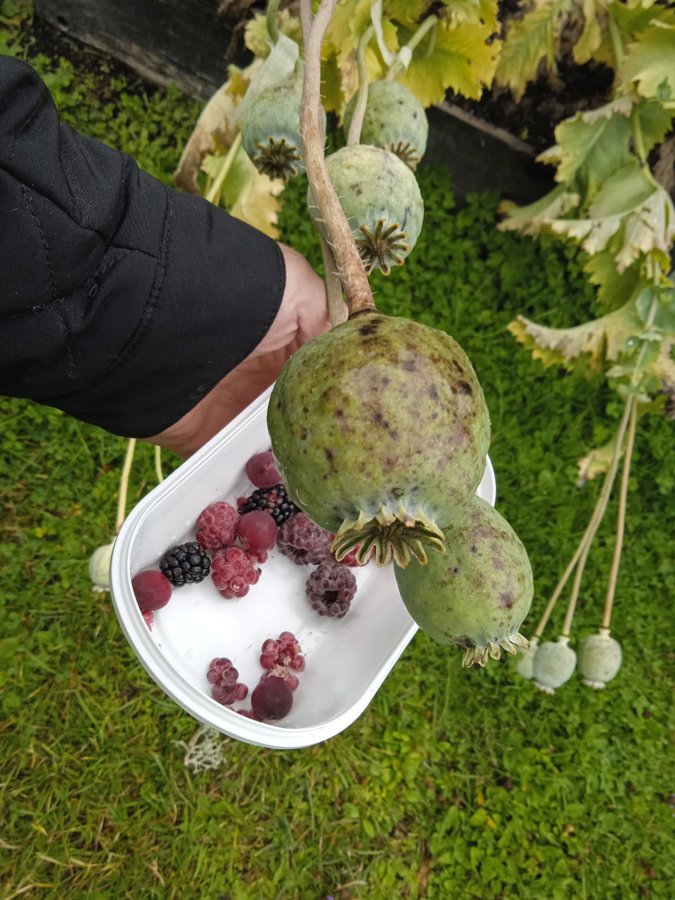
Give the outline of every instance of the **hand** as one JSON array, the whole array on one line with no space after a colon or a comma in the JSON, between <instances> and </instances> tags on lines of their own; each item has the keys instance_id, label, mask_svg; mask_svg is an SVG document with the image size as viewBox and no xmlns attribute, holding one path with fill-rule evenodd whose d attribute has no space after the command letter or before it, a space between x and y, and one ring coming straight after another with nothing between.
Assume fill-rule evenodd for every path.
<instances>
[{"instance_id":1,"label":"hand","mask_svg":"<svg viewBox=\"0 0 675 900\"><path fill-rule=\"evenodd\" d=\"M228 374L191 410L177 422L157 435L146 439L184 457L191 455L219 431L274 382L285 362L301 345L330 327L327 310L324 283L301 254L280 243L286 266L286 284L279 311L270 329L261 342L247 358Z\"/></svg>"}]
</instances>

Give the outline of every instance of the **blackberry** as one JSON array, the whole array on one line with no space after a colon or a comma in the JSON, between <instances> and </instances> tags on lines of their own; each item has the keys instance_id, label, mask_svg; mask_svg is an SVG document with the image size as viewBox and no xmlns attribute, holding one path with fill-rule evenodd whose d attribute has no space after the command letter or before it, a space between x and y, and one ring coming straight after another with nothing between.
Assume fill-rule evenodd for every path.
<instances>
[{"instance_id":1,"label":"blackberry","mask_svg":"<svg viewBox=\"0 0 675 900\"><path fill-rule=\"evenodd\" d=\"M338 618L344 617L350 608L351 602L356 592L356 580L350 569L336 564L322 563L309 577L306 583L306 595L312 608L320 615Z\"/></svg>"},{"instance_id":2,"label":"blackberry","mask_svg":"<svg viewBox=\"0 0 675 900\"><path fill-rule=\"evenodd\" d=\"M175 546L162 557L159 564L160 570L175 588L187 584L201 582L210 572L210 560L207 554L198 542L187 542L187 543Z\"/></svg>"},{"instance_id":3,"label":"blackberry","mask_svg":"<svg viewBox=\"0 0 675 900\"><path fill-rule=\"evenodd\" d=\"M270 488L260 488L253 491L251 495L239 501L238 510L240 514L256 510L261 510L269 512L278 526L279 526L300 510L288 496L284 485L280 483Z\"/></svg>"}]
</instances>

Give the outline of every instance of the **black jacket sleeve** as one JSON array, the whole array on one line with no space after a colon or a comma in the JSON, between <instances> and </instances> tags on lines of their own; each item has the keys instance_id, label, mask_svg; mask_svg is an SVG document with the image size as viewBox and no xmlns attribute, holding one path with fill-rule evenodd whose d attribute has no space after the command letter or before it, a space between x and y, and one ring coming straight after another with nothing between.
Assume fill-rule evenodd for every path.
<instances>
[{"instance_id":1,"label":"black jacket sleeve","mask_svg":"<svg viewBox=\"0 0 675 900\"><path fill-rule=\"evenodd\" d=\"M70 415L120 435L146 437L163 430L194 406L217 382L252 351L266 334L278 311L285 283L284 259L276 242L198 197L172 190L138 169L132 159L61 124L48 91L32 68L14 59L0 56L0 393L29 398L61 409Z\"/></svg>"}]
</instances>

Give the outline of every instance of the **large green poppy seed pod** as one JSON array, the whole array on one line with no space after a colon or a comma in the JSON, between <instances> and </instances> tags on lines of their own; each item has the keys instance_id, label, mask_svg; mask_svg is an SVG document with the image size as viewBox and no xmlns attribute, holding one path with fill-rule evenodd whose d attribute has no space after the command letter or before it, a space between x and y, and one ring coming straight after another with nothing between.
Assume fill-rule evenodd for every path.
<instances>
[{"instance_id":1,"label":"large green poppy seed pod","mask_svg":"<svg viewBox=\"0 0 675 900\"><path fill-rule=\"evenodd\" d=\"M358 545L360 557L366 561L374 547L378 564L386 564L392 557L403 567L412 555L425 560L427 547L442 547L445 539L442 532L474 494L483 474L490 437L489 415L480 384L465 352L448 334L410 320L372 312L358 315L303 345L284 366L270 397L267 420L274 456L290 497L315 523L335 534L334 549L340 559Z\"/></svg>"},{"instance_id":2,"label":"large green poppy seed pod","mask_svg":"<svg viewBox=\"0 0 675 900\"><path fill-rule=\"evenodd\" d=\"M463 512L462 518L444 529L445 552L432 554L424 566L414 559L406 569L395 568L396 579L404 604L421 629L439 643L459 647L464 650L463 666L485 665L488 658L499 659L502 649L512 653L527 646L527 641L518 631L530 608L533 594L533 576L526 550L506 519L486 501L474 495Z\"/></svg>"}]
</instances>

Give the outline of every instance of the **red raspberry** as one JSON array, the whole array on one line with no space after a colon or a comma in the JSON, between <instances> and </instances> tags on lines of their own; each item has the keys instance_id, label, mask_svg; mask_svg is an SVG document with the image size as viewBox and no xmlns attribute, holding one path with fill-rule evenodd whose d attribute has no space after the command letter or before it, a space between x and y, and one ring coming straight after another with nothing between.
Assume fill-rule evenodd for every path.
<instances>
[{"instance_id":1,"label":"red raspberry","mask_svg":"<svg viewBox=\"0 0 675 900\"><path fill-rule=\"evenodd\" d=\"M279 669L301 671L305 666L305 660L299 643L291 632L285 631L279 635L278 639L268 639L263 642L261 649L260 663L263 668L267 670L268 674L280 675Z\"/></svg>"},{"instance_id":2,"label":"red raspberry","mask_svg":"<svg viewBox=\"0 0 675 900\"><path fill-rule=\"evenodd\" d=\"M237 528L240 516L236 509L228 503L223 501L218 501L205 508L198 517L196 527L197 531L196 536L199 543L206 549L217 550L231 545L235 542Z\"/></svg>"},{"instance_id":3,"label":"red raspberry","mask_svg":"<svg viewBox=\"0 0 675 900\"><path fill-rule=\"evenodd\" d=\"M228 706L235 702L245 699L248 693L247 685L238 682L239 672L228 658L214 658L209 665L207 673L207 680L212 685L211 692L213 699L222 704Z\"/></svg>"},{"instance_id":4,"label":"red raspberry","mask_svg":"<svg viewBox=\"0 0 675 900\"><path fill-rule=\"evenodd\" d=\"M240 548L232 546L216 551L212 559L211 570L212 579L216 587L225 598L243 597L248 593L249 587L258 582L260 575L260 570L255 567L251 558Z\"/></svg>"},{"instance_id":5,"label":"red raspberry","mask_svg":"<svg viewBox=\"0 0 675 900\"><path fill-rule=\"evenodd\" d=\"M312 521L303 513L298 513L280 526L277 542L278 546L282 553L300 565L321 563L329 556L333 535L323 529Z\"/></svg>"}]
</instances>

